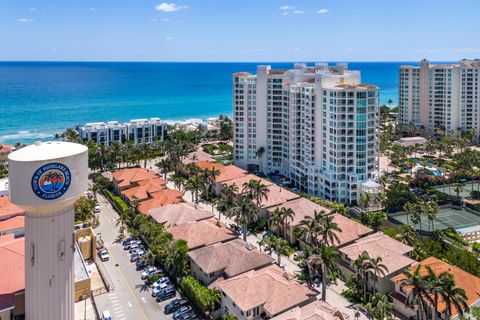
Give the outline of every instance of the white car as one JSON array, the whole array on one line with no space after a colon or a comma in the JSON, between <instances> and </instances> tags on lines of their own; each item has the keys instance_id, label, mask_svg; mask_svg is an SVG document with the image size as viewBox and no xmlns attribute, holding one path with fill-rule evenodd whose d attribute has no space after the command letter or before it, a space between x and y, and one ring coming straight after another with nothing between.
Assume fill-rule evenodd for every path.
<instances>
[{"instance_id":1,"label":"white car","mask_svg":"<svg viewBox=\"0 0 480 320\"><path fill-rule=\"evenodd\" d=\"M166 288L171 284L163 283L153 289L152 292L152 297L156 297L158 293L162 291L162 290Z\"/></svg>"},{"instance_id":2,"label":"white car","mask_svg":"<svg viewBox=\"0 0 480 320\"><path fill-rule=\"evenodd\" d=\"M99 213L101 210L101 206L98 204L97 204L94 209L94 210L95 213Z\"/></svg>"},{"instance_id":3,"label":"white car","mask_svg":"<svg viewBox=\"0 0 480 320\"><path fill-rule=\"evenodd\" d=\"M109 254L107 250L105 249L103 249L99 251L99 255L101 260L102 261L104 262L109 260Z\"/></svg>"},{"instance_id":4,"label":"white car","mask_svg":"<svg viewBox=\"0 0 480 320\"><path fill-rule=\"evenodd\" d=\"M142 272L141 277L143 279L145 279L151 274L157 270L157 268L153 266L149 266L151 267L148 267Z\"/></svg>"},{"instance_id":5,"label":"white car","mask_svg":"<svg viewBox=\"0 0 480 320\"><path fill-rule=\"evenodd\" d=\"M170 283L170 279L167 277L163 277L159 279L152 284L152 287L155 288L159 286L164 283L166 284Z\"/></svg>"}]
</instances>

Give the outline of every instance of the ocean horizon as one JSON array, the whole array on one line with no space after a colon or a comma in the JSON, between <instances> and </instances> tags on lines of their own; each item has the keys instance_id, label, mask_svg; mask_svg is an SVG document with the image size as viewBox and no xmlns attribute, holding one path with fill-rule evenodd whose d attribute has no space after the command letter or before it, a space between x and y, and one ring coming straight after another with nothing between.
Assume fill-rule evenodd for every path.
<instances>
[{"instance_id":1,"label":"ocean horizon","mask_svg":"<svg viewBox=\"0 0 480 320\"><path fill-rule=\"evenodd\" d=\"M191 119L205 119L223 114L232 115L232 74L241 71L255 73L257 64L269 64L274 68L286 69L293 67L294 62L60 62L20 62L0 62L0 143L30 143L53 139L53 135L72 127L90 122L108 121L115 120L125 122L132 119L158 117L166 121L185 121ZM374 84L381 88L381 103L386 104L390 98L395 104L398 99L398 67L405 64L418 65L418 62L400 61L402 62L347 62L350 69L360 70L362 74L362 82Z\"/></svg>"}]
</instances>

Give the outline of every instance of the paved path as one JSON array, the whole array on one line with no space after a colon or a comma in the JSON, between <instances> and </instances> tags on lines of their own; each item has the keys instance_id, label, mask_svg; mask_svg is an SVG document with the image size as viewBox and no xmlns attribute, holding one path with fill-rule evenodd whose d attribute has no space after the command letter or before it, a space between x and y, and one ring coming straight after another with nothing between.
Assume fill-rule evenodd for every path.
<instances>
[{"instance_id":1,"label":"paved path","mask_svg":"<svg viewBox=\"0 0 480 320\"><path fill-rule=\"evenodd\" d=\"M100 226L96 229L109 251L110 256L110 260L103 264L112 281L115 288L111 292L94 297L100 314L105 310L109 310L114 320L120 320L133 319L137 320L146 319L171 319L171 315L167 316L163 314L163 308L169 301L169 299L158 304L151 295L151 288L145 285L144 281L140 277L141 271L135 271L135 264L130 262L130 255L128 251L124 251L121 243L116 242L118 234L118 227L116 226L117 214L105 198L99 195L98 199L102 207L100 215Z\"/></svg>"}]
</instances>

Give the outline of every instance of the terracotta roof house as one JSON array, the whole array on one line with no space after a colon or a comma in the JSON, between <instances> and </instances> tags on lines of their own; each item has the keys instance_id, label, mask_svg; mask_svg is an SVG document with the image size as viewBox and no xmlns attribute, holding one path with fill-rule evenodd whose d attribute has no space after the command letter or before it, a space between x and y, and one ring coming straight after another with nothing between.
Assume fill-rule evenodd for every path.
<instances>
[{"instance_id":1,"label":"terracotta roof house","mask_svg":"<svg viewBox=\"0 0 480 320\"><path fill-rule=\"evenodd\" d=\"M160 177L157 173L145 168L125 168L127 169L122 169L112 173L113 179L112 181L114 185L116 191L119 195L121 191L133 187L138 186L138 182L145 180L154 179Z\"/></svg>"},{"instance_id":2,"label":"terracotta roof house","mask_svg":"<svg viewBox=\"0 0 480 320\"><path fill-rule=\"evenodd\" d=\"M213 213L199 208L195 208L193 205L186 203L180 203L174 204L167 205L149 210L148 214L158 223L164 224L167 227L184 224L189 222L202 220L211 218L215 217Z\"/></svg>"},{"instance_id":3,"label":"terracotta roof house","mask_svg":"<svg viewBox=\"0 0 480 320\"><path fill-rule=\"evenodd\" d=\"M201 150L197 150L197 151L190 153L187 158L184 162L186 164L194 162L202 161L211 162L215 162L215 159L208 153Z\"/></svg>"},{"instance_id":4,"label":"terracotta roof house","mask_svg":"<svg viewBox=\"0 0 480 320\"><path fill-rule=\"evenodd\" d=\"M225 181L222 183L228 186L235 184L239 189L239 191L241 194L244 183L247 183L251 180L260 180L263 185L268 186L273 185L273 182L270 181L249 173L240 177Z\"/></svg>"},{"instance_id":5,"label":"terracotta roof house","mask_svg":"<svg viewBox=\"0 0 480 320\"><path fill-rule=\"evenodd\" d=\"M0 236L0 268L1 272L0 283L0 319L24 319L25 309L25 238L23 237L14 239L13 234L4 236ZM75 297L77 302L77 292L83 290L88 282L88 290L90 293L90 280L88 272L83 263L83 259L77 246L75 246L74 262L75 286Z\"/></svg>"},{"instance_id":6,"label":"terracotta roof house","mask_svg":"<svg viewBox=\"0 0 480 320\"><path fill-rule=\"evenodd\" d=\"M126 201L131 202L135 199L139 201L143 201L152 198L152 194L156 192L162 191L167 189L166 184L167 182L163 179L158 177L152 179L144 180L137 182L137 186L132 187L121 191L122 196Z\"/></svg>"},{"instance_id":7,"label":"terracotta roof house","mask_svg":"<svg viewBox=\"0 0 480 320\"><path fill-rule=\"evenodd\" d=\"M9 219L4 220L0 220L0 236L1 236L9 234L14 234L16 238L17 237L24 236L24 230L25 218L22 214L21 216L16 216Z\"/></svg>"},{"instance_id":8,"label":"terracotta roof house","mask_svg":"<svg viewBox=\"0 0 480 320\"><path fill-rule=\"evenodd\" d=\"M212 170L213 168L219 171L220 174L216 177L216 183L215 192L218 196L223 186L223 183L226 181L238 178L248 174L248 172L236 166L232 165L224 166L223 164L204 161L199 161L195 164L201 169L205 169Z\"/></svg>"},{"instance_id":9,"label":"terracotta roof house","mask_svg":"<svg viewBox=\"0 0 480 320\"><path fill-rule=\"evenodd\" d=\"M166 190L159 191L152 194L152 198L143 201L139 203L139 208L138 208L140 212L147 215L150 210L171 204L177 204L182 202L182 195L183 195L180 191L171 189L164 189Z\"/></svg>"},{"instance_id":10,"label":"terracotta roof house","mask_svg":"<svg viewBox=\"0 0 480 320\"><path fill-rule=\"evenodd\" d=\"M413 265L408 270L413 273L418 265L422 265L420 272L422 276L427 275L427 270L424 266L429 266L437 276L444 272L446 272L454 276L456 286L464 289L467 299L467 303L470 307L474 305L480 305L480 278L464 271L457 267L453 266L434 257L430 257L422 261ZM411 291L411 287L403 285L403 281L407 278L404 274L400 274L390 279L395 285L395 290L392 295L393 301L397 311L398 311L407 317L419 318L417 311L418 308L413 309L404 305L409 292ZM438 319L445 319L446 303L442 298L439 298L438 309L442 315ZM450 310L452 310L451 319L456 319L459 315L455 307L453 305Z\"/></svg>"},{"instance_id":11,"label":"terracotta roof house","mask_svg":"<svg viewBox=\"0 0 480 320\"><path fill-rule=\"evenodd\" d=\"M8 196L3 196L5 197L0 197L0 221L8 219L16 216L23 215L24 215L24 211L20 208L12 203L10 201Z\"/></svg>"},{"instance_id":12,"label":"terracotta roof house","mask_svg":"<svg viewBox=\"0 0 480 320\"><path fill-rule=\"evenodd\" d=\"M316 301L301 307L296 307L277 316L271 319L274 320L344 320L348 319L348 315L344 314L337 309L328 304L328 303L321 300Z\"/></svg>"},{"instance_id":13,"label":"terracotta roof house","mask_svg":"<svg viewBox=\"0 0 480 320\"><path fill-rule=\"evenodd\" d=\"M189 249L191 250L221 242L226 242L237 238L238 234L225 227L222 223L219 225L215 219L207 219L205 220L188 222L184 224L170 227L165 230L171 233L174 239L182 239L187 241Z\"/></svg>"},{"instance_id":14,"label":"terracotta roof house","mask_svg":"<svg viewBox=\"0 0 480 320\"><path fill-rule=\"evenodd\" d=\"M276 265L272 265L261 269L250 271L231 278L218 282L218 287L220 288L222 296L221 307L222 314L230 313L240 320L252 319L259 319L261 315L267 319L273 317L298 306L304 306L311 302L315 301L318 292L302 284L292 276Z\"/></svg>"},{"instance_id":15,"label":"terracotta roof house","mask_svg":"<svg viewBox=\"0 0 480 320\"><path fill-rule=\"evenodd\" d=\"M382 233L378 232L362 238L358 239L351 244L340 248L341 258L340 268L345 278L353 273L350 264L363 253L367 253L371 258L382 257L382 263L387 267L388 271L384 276L379 276L377 283L377 292L382 294L391 293L394 289L393 283L389 280L391 277L400 273L406 268L415 263L415 260L411 259L410 255L413 250L413 248ZM372 290L374 283L373 278L376 276L369 274L368 281L368 290Z\"/></svg>"},{"instance_id":16,"label":"terracotta roof house","mask_svg":"<svg viewBox=\"0 0 480 320\"><path fill-rule=\"evenodd\" d=\"M237 239L223 243L218 243L191 251L189 253L191 264L191 275L205 285L209 285L220 279L227 279L252 270L256 270L272 264L274 259L270 256L257 250L256 248L240 239Z\"/></svg>"},{"instance_id":17,"label":"terracotta roof house","mask_svg":"<svg viewBox=\"0 0 480 320\"><path fill-rule=\"evenodd\" d=\"M293 200L301 198L299 195L279 186L273 184L268 186L267 185L268 193L268 199L262 199L262 202L260 204L260 216L267 218L269 217L269 210L274 207L281 205Z\"/></svg>"}]
</instances>

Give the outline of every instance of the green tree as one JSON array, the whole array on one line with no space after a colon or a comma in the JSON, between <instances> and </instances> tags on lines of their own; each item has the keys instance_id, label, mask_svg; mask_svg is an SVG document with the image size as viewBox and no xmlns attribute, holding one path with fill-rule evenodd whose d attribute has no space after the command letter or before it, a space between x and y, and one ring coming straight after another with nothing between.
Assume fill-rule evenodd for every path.
<instances>
[{"instance_id":1,"label":"green tree","mask_svg":"<svg viewBox=\"0 0 480 320\"><path fill-rule=\"evenodd\" d=\"M189 249L186 240L175 240L170 242L166 250L165 267L168 272L176 278L180 278L186 276L189 272L189 260L188 253Z\"/></svg>"},{"instance_id":2,"label":"green tree","mask_svg":"<svg viewBox=\"0 0 480 320\"><path fill-rule=\"evenodd\" d=\"M249 197L256 202L257 207L260 208L263 200L267 200L268 198L269 191L270 191L267 186L262 183L260 179L258 180L252 179L249 181L244 183L242 191L244 192L246 197Z\"/></svg>"},{"instance_id":3,"label":"green tree","mask_svg":"<svg viewBox=\"0 0 480 320\"><path fill-rule=\"evenodd\" d=\"M365 261L366 267L366 271L370 271L374 274L373 281L373 294L375 294L377 289L378 281L379 276L384 276L389 273L387 272L389 271L386 265L382 263L382 258L380 257L370 257L367 253L367 258Z\"/></svg>"},{"instance_id":4,"label":"green tree","mask_svg":"<svg viewBox=\"0 0 480 320\"><path fill-rule=\"evenodd\" d=\"M412 192L410 191L409 187L401 183L397 183L390 186L386 193L386 197L383 204L385 208L389 210L397 208L403 208L406 203L411 202L415 202L417 196Z\"/></svg>"},{"instance_id":5,"label":"green tree","mask_svg":"<svg viewBox=\"0 0 480 320\"><path fill-rule=\"evenodd\" d=\"M322 246L312 249L312 253L306 258L306 262L308 273L308 279L312 279L315 274L320 274L322 281L322 300L326 302L327 287L330 281L335 281L339 274L338 265L340 255L338 251L335 247L331 246L321 245Z\"/></svg>"},{"instance_id":6,"label":"green tree","mask_svg":"<svg viewBox=\"0 0 480 320\"><path fill-rule=\"evenodd\" d=\"M362 214L360 218L361 222L365 225L377 231L379 230L379 229L387 219L387 215L385 212L373 211L371 212L367 212Z\"/></svg>"},{"instance_id":7,"label":"green tree","mask_svg":"<svg viewBox=\"0 0 480 320\"><path fill-rule=\"evenodd\" d=\"M92 200L85 197L81 197L75 202L74 211L75 217L75 221L79 221L84 223L88 221L93 219L94 221L94 213L95 201Z\"/></svg>"},{"instance_id":8,"label":"green tree","mask_svg":"<svg viewBox=\"0 0 480 320\"><path fill-rule=\"evenodd\" d=\"M266 239L265 244L266 248L264 250L273 251L277 254L277 263L280 267L281 265L281 257L284 256L288 256L291 250L291 248L289 245L288 241L282 238L272 235Z\"/></svg>"},{"instance_id":9,"label":"green tree","mask_svg":"<svg viewBox=\"0 0 480 320\"><path fill-rule=\"evenodd\" d=\"M247 228L250 223L258 219L258 207L252 202L251 198L247 197L243 197L240 201L235 201L231 208L226 212L226 216L230 218L234 217L235 221L242 226L243 234L243 240L246 241L247 237Z\"/></svg>"},{"instance_id":10,"label":"green tree","mask_svg":"<svg viewBox=\"0 0 480 320\"><path fill-rule=\"evenodd\" d=\"M262 159L265 152L265 148L264 147L260 147L256 152L256 156L259 160L259 172L263 172L262 163Z\"/></svg>"}]
</instances>

